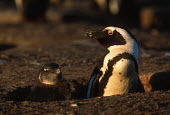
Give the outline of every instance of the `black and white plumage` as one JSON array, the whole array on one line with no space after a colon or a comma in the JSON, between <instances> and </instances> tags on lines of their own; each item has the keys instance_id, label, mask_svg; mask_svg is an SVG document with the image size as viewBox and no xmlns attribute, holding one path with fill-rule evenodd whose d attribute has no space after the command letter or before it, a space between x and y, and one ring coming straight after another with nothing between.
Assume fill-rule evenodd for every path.
<instances>
[{"instance_id":1,"label":"black and white plumage","mask_svg":"<svg viewBox=\"0 0 170 115\"><path fill-rule=\"evenodd\" d=\"M90 31L86 33L87 38L88 37L97 39L97 41L109 51L105 56L106 57L102 58L94 70L89 81L87 96L87 98L99 96L108 96L120 94L124 94L137 91L138 89L139 84L141 84L138 75L138 51L139 49L138 44L136 40L132 34L124 29L123 29L116 27L108 27L103 30L97 31Z\"/></svg>"},{"instance_id":2,"label":"black and white plumage","mask_svg":"<svg viewBox=\"0 0 170 115\"><path fill-rule=\"evenodd\" d=\"M43 101L60 100L66 100L71 99L71 87L67 80L63 78L59 65L54 63L48 63L50 64L45 64L41 69L38 76L36 78L35 84L33 85L31 89L31 93L30 96L32 100Z\"/></svg>"}]
</instances>

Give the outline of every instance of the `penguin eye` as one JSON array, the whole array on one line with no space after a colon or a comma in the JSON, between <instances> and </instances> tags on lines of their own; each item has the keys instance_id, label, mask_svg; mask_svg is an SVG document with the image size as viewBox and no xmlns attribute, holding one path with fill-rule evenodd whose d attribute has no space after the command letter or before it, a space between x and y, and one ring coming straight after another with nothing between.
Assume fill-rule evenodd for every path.
<instances>
[{"instance_id":1,"label":"penguin eye","mask_svg":"<svg viewBox=\"0 0 170 115\"><path fill-rule=\"evenodd\" d=\"M113 35L113 31L110 29L103 29L103 33L104 32L106 31L108 35Z\"/></svg>"},{"instance_id":2,"label":"penguin eye","mask_svg":"<svg viewBox=\"0 0 170 115\"><path fill-rule=\"evenodd\" d=\"M46 72L50 69L44 69L45 73Z\"/></svg>"}]
</instances>

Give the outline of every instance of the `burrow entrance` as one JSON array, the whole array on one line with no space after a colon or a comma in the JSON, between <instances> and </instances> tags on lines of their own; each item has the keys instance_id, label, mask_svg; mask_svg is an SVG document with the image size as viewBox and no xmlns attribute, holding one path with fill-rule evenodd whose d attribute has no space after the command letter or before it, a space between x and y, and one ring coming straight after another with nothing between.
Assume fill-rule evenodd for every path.
<instances>
[{"instance_id":1,"label":"burrow entrance","mask_svg":"<svg viewBox=\"0 0 170 115\"><path fill-rule=\"evenodd\" d=\"M39 95L34 95L30 94L32 93L32 86L28 86L23 88L19 87L17 88L11 92L9 92L5 95L3 96L6 101L24 101L41 102L58 101L63 101L67 99L62 98L62 95L54 95L56 90L43 88L41 89L40 89L43 93L44 94L40 93ZM74 80L73 79L72 83L74 86L74 88L75 90L71 92L71 100L76 100L85 99L86 97L87 88L88 88L87 84L82 84Z\"/></svg>"},{"instance_id":2,"label":"burrow entrance","mask_svg":"<svg viewBox=\"0 0 170 115\"><path fill-rule=\"evenodd\" d=\"M0 44L0 51L2 51L14 48L17 46L13 44Z\"/></svg>"}]
</instances>

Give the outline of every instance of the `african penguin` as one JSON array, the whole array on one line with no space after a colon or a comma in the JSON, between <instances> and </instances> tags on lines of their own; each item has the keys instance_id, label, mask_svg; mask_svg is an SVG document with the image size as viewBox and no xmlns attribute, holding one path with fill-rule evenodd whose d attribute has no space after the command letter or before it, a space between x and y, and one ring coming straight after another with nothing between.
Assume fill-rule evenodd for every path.
<instances>
[{"instance_id":1,"label":"african penguin","mask_svg":"<svg viewBox=\"0 0 170 115\"><path fill-rule=\"evenodd\" d=\"M22 21L33 21L42 20L40 21L46 20L46 12L49 5L49 0L15 0L15 2L17 9L21 16Z\"/></svg>"},{"instance_id":2,"label":"african penguin","mask_svg":"<svg viewBox=\"0 0 170 115\"><path fill-rule=\"evenodd\" d=\"M124 29L116 27L106 27L105 29L98 31L90 31L86 32L85 36L92 38L94 38L105 48L109 51L105 56L106 57L102 58L94 70L89 81L87 96L87 98L99 96L108 96L121 94L125 94L131 92L136 92L138 89L138 85L141 84L141 83L138 76L138 53L139 47L137 41L131 33ZM140 90L143 90L143 86L142 89Z\"/></svg>"},{"instance_id":3,"label":"african penguin","mask_svg":"<svg viewBox=\"0 0 170 115\"><path fill-rule=\"evenodd\" d=\"M31 100L38 101L43 101L60 100L67 100L71 98L71 90L70 85L67 80L63 78L59 65L55 63L48 63L50 64L45 64L41 69L38 76L36 78L35 84L33 85L31 89L31 93L30 96Z\"/></svg>"}]
</instances>

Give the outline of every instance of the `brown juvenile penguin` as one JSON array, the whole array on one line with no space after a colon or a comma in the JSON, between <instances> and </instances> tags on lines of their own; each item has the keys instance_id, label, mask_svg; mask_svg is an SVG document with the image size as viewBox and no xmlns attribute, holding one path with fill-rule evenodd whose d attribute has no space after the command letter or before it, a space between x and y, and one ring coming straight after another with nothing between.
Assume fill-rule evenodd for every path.
<instances>
[{"instance_id":1,"label":"brown juvenile penguin","mask_svg":"<svg viewBox=\"0 0 170 115\"><path fill-rule=\"evenodd\" d=\"M71 99L71 90L70 85L67 81L67 80L63 78L61 71L61 70L58 64L52 63L48 63L50 64L45 64L41 69L38 76L36 77L36 81L34 85L33 85L31 89L31 93L30 96L31 100L38 101L47 101L62 100L66 100Z\"/></svg>"}]
</instances>

